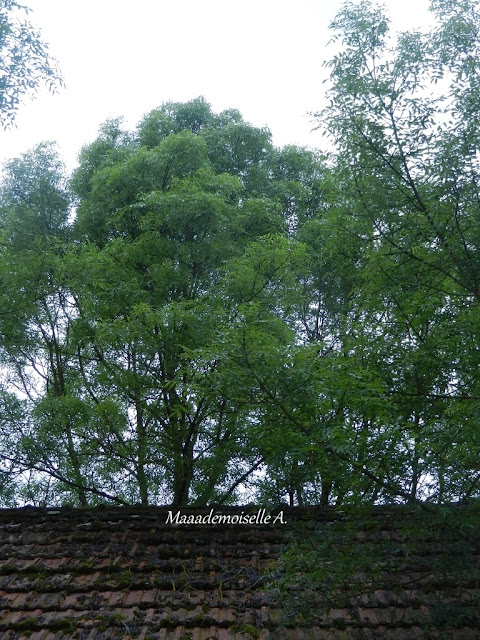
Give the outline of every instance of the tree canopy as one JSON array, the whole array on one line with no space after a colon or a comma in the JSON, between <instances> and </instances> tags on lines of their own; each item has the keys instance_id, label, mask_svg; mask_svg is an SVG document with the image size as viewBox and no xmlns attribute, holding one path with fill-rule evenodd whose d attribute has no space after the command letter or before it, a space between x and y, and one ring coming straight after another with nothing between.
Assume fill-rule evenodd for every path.
<instances>
[{"instance_id":1,"label":"tree canopy","mask_svg":"<svg viewBox=\"0 0 480 640\"><path fill-rule=\"evenodd\" d=\"M50 55L46 43L42 40L41 35L28 21L19 19L22 12L28 14L30 10L14 0L0 0L0 126L5 129L12 125L19 107L24 98L37 92L41 86L45 86L52 92L56 91L63 83L56 62Z\"/></svg>"},{"instance_id":2,"label":"tree canopy","mask_svg":"<svg viewBox=\"0 0 480 640\"><path fill-rule=\"evenodd\" d=\"M388 18L372 3L345 4L332 25L338 48L330 63L329 105L316 117L333 145L324 153L294 146L275 148L268 130L252 127L235 109L216 114L202 97L186 103L166 103L145 116L134 131L126 131L120 118L103 124L95 141L81 149L78 166L68 181L53 145L43 144L8 164L0 195L1 359L3 374L0 452L3 503L39 502L87 505L100 502L196 504L248 502L335 505L425 501L448 502L479 496L479 323L478 79L479 15L476 1L436 0L430 4L436 21L431 33L413 32L390 36Z\"/></svg>"}]
</instances>

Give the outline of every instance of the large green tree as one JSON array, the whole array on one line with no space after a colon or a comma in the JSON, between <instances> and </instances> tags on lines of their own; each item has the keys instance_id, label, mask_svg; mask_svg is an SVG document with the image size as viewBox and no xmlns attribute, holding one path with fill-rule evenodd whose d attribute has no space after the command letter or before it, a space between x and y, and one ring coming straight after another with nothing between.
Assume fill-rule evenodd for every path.
<instances>
[{"instance_id":1,"label":"large green tree","mask_svg":"<svg viewBox=\"0 0 480 640\"><path fill-rule=\"evenodd\" d=\"M253 304L270 323L271 340L284 344L294 325L292 314L280 311L295 289L291 254L296 241L290 239L299 218L312 216L322 177L321 160L315 154L294 148L278 150L272 146L268 131L247 125L235 110L215 115L203 98L184 104L167 104L144 117L136 132L124 132L120 120L105 123L97 140L82 150L79 166L69 183L75 202L75 216L69 215L69 204L51 148L44 146L10 164L1 199L5 234L2 270L11 274L5 283L3 308L15 310L5 314L3 349L5 366L28 399L21 437L5 439L11 451L4 459L34 471L41 492L46 485L57 495L81 504L104 498L126 501L184 503L237 500L237 492L273 455L265 437L258 438L258 420L266 423L253 399L256 377L249 371L235 380L221 356L226 327L234 328L229 342L234 345L243 328L235 322L243 313L242 306ZM24 295L29 307L16 309L14 299ZM256 290L263 280L266 296ZM36 383L35 392L25 389Z\"/></svg>"},{"instance_id":2,"label":"large green tree","mask_svg":"<svg viewBox=\"0 0 480 640\"><path fill-rule=\"evenodd\" d=\"M380 427L395 449L381 447L377 453L391 480L414 498L422 497L420 478L427 493L441 499L470 495L478 486L478 377L479 278L478 171L478 38L480 19L478 3L443 0L430 3L436 22L430 33L413 32L400 34L396 41L390 35L387 18L372 3L346 4L332 24L340 50L330 63L331 76L330 105L318 116L331 134L336 150L335 166L340 187L336 206L345 238L355 238L361 248L354 266L362 272L348 299L357 323L353 348L364 360L365 370L375 372L381 384L381 396L392 417Z\"/></svg>"}]
</instances>

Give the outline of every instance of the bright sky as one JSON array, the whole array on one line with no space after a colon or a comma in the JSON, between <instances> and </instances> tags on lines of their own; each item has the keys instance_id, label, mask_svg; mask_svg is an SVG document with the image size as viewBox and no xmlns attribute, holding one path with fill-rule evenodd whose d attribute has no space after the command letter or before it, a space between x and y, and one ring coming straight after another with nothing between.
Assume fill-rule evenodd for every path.
<instances>
[{"instance_id":1,"label":"bright sky","mask_svg":"<svg viewBox=\"0 0 480 640\"><path fill-rule=\"evenodd\" d=\"M326 45L330 37L328 26L343 2L338 0L138 0L22 0L33 10L29 20L40 28L44 40L49 43L51 53L59 62L66 85L57 95L42 93L22 106L16 118L17 127L0 134L0 164L45 140L55 140L69 169L74 168L80 147L95 138L100 124L110 117L124 116L128 127L133 129L142 116L165 101L185 101L203 95L216 111L236 107L252 125L270 127L275 145L296 144L320 148L322 140L319 134L311 132L312 126L308 113L321 109L325 86L321 83L326 74L321 64L331 56ZM429 25L428 0L385 0L394 28L403 29Z\"/></svg>"}]
</instances>

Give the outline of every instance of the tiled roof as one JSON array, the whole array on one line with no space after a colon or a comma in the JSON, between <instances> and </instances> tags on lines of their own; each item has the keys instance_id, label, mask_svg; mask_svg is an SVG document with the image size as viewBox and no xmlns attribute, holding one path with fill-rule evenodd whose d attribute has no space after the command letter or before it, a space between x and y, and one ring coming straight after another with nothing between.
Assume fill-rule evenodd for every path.
<instances>
[{"instance_id":1,"label":"tiled roof","mask_svg":"<svg viewBox=\"0 0 480 640\"><path fill-rule=\"evenodd\" d=\"M449 602L463 600L469 606L478 599L477 584L440 584L436 572L421 570L423 554L440 556L448 551L448 544L436 543L402 564L396 583L380 581L378 587L303 623L285 617L285 610L265 586L264 570L269 565L276 565L281 552L304 525L320 535L346 517L335 510L307 509L286 509L282 511L286 524L261 521L257 508L185 509L180 513L193 516L256 514L256 521L249 524L182 524L169 521L169 508L106 507L84 510L65 508L0 510L0 640L7 640L179 640L418 640L423 639L480 640L479 616L471 615L454 624L433 614L440 602L448 613ZM396 540L391 515L379 510L375 516L380 525L371 530L357 530L356 535L360 545L369 540ZM315 593L310 606L320 611L322 593ZM478 549L472 549L469 562L478 564ZM393 518L408 517L402 511Z\"/></svg>"}]
</instances>

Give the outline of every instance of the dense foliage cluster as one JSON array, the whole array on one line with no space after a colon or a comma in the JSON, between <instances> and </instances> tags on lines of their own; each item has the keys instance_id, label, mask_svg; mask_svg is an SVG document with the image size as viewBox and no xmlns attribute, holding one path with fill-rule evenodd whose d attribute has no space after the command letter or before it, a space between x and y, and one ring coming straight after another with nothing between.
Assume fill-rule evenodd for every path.
<instances>
[{"instance_id":1,"label":"dense foliage cluster","mask_svg":"<svg viewBox=\"0 0 480 640\"><path fill-rule=\"evenodd\" d=\"M68 181L53 146L46 143L7 165L0 196L0 358L3 374L0 421L1 493L3 504L36 503L96 504L100 501L185 504L228 503L243 501L335 504L430 500L445 502L479 495L480 329L479 75L480 19L475 1L432 0L437 22L431 34L406 33L392 45L386 18L368 2L345 6L334 23L340 50L331 62L330 102L317 121L332 137L336 150L326 156L300 147L274 148L269 131L248 125L234 109L216 115L203 99L166 104L146 115L133 133L123 130L121 120L106 122L95 141L82 150L77 169Z\"/></svg>"},{"instance_id":2,"label":"dense foliage cluster","mask_svg":"<svg viewBox=\"0 0 480 640\"><path fill-rule=\"evenodd\" d=\"M6 129L12 125L21 102L25 97L34 95L40 87L46 86L50 92L55 92L63 83L56 62L49 54L47 45L42 39L40 34L28 21L21 17L21 13L28 14L29 9L14 0L0 0L0 127Z\"/></svg>"}]
</instances>

